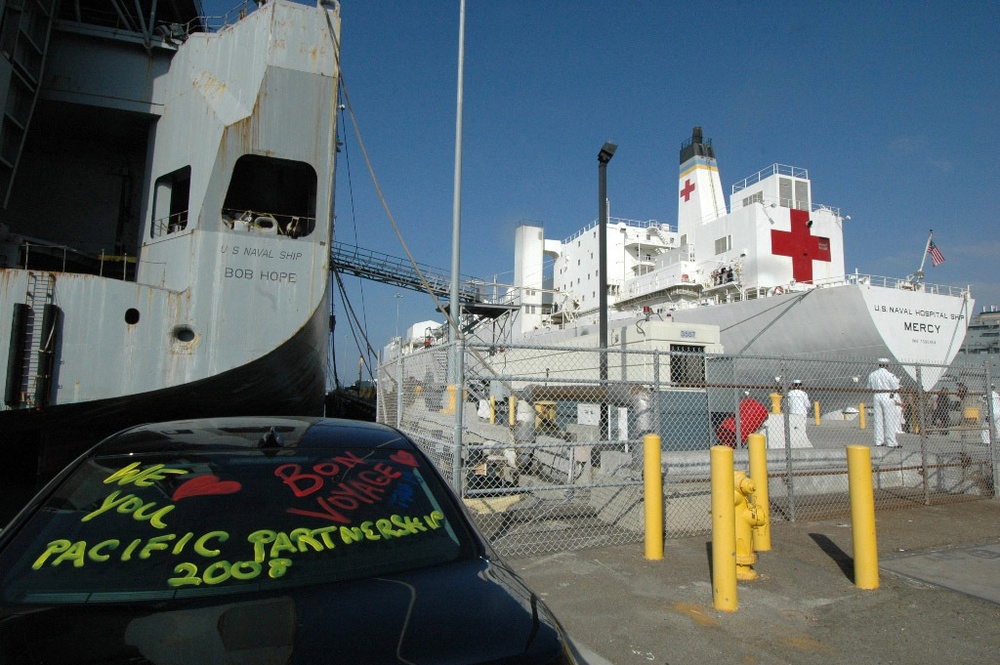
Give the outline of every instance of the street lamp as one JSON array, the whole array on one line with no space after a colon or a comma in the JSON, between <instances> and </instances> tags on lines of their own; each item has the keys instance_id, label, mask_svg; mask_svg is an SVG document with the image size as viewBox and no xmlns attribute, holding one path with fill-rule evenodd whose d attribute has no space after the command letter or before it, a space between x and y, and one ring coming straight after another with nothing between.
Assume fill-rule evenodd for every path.
<instances>
[{"instance_id":1,"label":"street lamp","mask_svg":"<svg viewBox=\"0 0 1000 665\"><path fill-rule=\"evenodd\" d=\"M599 345L601 349L600 368L600 380L605 384L607 380L608 313L607 288L607 188L606 167L618 147L614 143L606 142L602 147L598 155L599 195L599 304Z\"/></svg>"},{"instance_id":2,"label":"street lamp","mask_svg":"<svg viewBox=\"0 0 1000 665\"><path fill-rule=\"evenodd\" d=\"M606 167L618 147L614 143L606 142L598 153L599 197L599 288L599 353L600 373L599 377L604 398L601 403L599 420L602 440L609 440L609 427L606 398L608 371L607 349L608 345L607 256L607 194ZM592 449L592 463L594 460L594 449Z\"/></svg>"}]
</instances>

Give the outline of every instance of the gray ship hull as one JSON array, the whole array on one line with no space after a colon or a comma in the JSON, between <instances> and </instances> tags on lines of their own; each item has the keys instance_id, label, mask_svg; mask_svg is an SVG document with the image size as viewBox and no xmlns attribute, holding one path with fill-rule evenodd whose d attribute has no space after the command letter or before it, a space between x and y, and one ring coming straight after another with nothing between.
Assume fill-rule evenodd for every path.
<instances>
[{"instance_id":1,"label":"gray ship hull","mask_svg":"<svg viewBox=\"0 0 1000 665\"><path fill-rule=\"evenodd\" d=\"M7 117L0 128L0 143L18 146L19 158L0 162L0 364L7 372L0 424L24 448L35 448L48 468L100 435L135 423L170 418L256 414L322 414L325 396L330 303L329 276L336 142L340 10L336 3L307 5L275 0L209 29L196 17L197 5L164 2L103 12L97 0L74 12L71 6L24 20L32 26L45 25L46 40L28 34L44 67L25 79L17 48L0 66Z\"/></svg>"}]
</instances>

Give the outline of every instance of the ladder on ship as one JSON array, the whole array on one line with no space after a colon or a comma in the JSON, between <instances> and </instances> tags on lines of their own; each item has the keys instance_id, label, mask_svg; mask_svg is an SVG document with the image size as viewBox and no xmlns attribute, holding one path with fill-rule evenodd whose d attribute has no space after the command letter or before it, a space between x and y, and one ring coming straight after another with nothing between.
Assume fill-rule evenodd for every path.
<instances>
[{"instance_id":1,"label":"ladder on ship","mask_svg":"<svg viewBox=\"0 0 1000 665\"><path fill-rule=\"evenodd\" d=\"M0 202L4 207L8 206L10 194L31 119L39 94L54 16L55 1L51 0L9 0L4 7L0 27L0 54L8 66L0 67L0 90L5 91L5 97L0 100L0 106L3 110L0 125Z\"/></svg>"},{"instance_id":2,"label":"ladder on ship","mask_svg":"<svg viewBox=\"0 0 1000 665\"><path fill-rule=\"evenodd\" d=\"M26 294L26 302L16 304L13 320L5 400L5 404L10 408L41 408L49 403L60 313L54 302L55 276L46 272L33 272L30 276L30 287Z\"/></svg>"}]
</instances>

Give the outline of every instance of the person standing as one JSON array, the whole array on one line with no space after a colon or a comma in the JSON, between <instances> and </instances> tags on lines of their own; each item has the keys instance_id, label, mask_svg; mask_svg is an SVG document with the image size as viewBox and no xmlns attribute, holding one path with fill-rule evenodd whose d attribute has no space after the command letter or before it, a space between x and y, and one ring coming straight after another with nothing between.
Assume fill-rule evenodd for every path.
<instances>
[{"instance_id":1,"label":"person standing","mask_svg":"<svg viewBox=\"0 0 1000 665\"><path fill-rule=\"evenodd\" d=\"M809 397L804 388L801 380L794 380L792 389L787 394L787 405L789 417L789 426L791 441L791 447L812 447L807 435L806 428L807 419L811 405Z\"/></svg>"},{"instance_id":2,"label":"person standing","mask_svg":"<svg viewBox=\"0 0 1000 665\"><path fill-rule=\"evenodd\" d=\"M949 414L951 407L951 402L949 393L947 389L942 388L938 394L934 405L931 423L931 428L940 428L939 434L946 434L946 430L949 426Z\"/></svg>"},{"instance_id":3,"label":"person standing","mask_svg":"<svg viewBox=\"0 0 1000 665\"><path fill-rule=\"evenodd\" d=\"M994 384L988 393L982 397L986 403L984 407L985 411L984 415L985 425L982 434L982 443L988 445L992 436L1000 436L1000 396L997 392ZM992 415L992 433L990 418Z\"/></svg>"},{"instance_id":4,"label":"person standing","mask_svg":"<svg viewBox=\"0 0 1000 665\"><path fill-rule=\"evenodd\" d=\"M899 427L900 406L899 397L900 381L888 368L889 360L885 358L878 358L879 367L868 376L868 386L873 392L874 442L877 447L885 445L892 448L900 447L895 438Z\"/></svg>"}]
</instances>

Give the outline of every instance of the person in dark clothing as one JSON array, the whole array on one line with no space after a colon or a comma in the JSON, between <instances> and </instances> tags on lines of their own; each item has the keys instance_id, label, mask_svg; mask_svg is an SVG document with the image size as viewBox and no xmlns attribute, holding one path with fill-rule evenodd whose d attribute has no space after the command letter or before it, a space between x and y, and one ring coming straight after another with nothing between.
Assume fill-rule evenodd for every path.
<instances>
[{"instance_id":1,"label":"person in dark clothing","mask_svg":"<svg viewBox=\"0 0 1000 665\"><path fill-rule=\"evenodd\" d=\"M949 413L951 405L949 394L946 389L942 389L938 394L934 406L931 422L931 428L938 427L946 428L949 424Z\"/></svg>"}]
</instances>

